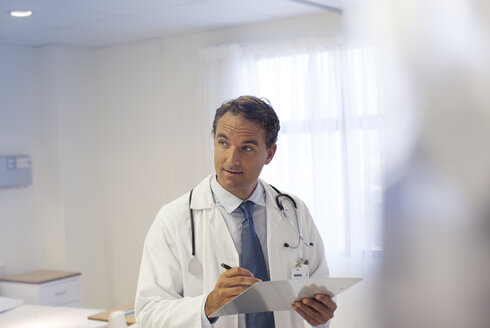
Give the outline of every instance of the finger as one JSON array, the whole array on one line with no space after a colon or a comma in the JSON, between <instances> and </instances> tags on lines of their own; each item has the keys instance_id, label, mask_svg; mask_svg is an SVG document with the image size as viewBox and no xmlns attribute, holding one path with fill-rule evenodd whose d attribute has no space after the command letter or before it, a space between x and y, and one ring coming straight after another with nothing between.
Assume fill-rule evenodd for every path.
<instances>
[{"instance_id":1,"label":"finger","mask_svg":"<svg viewBox=\"0 0 490 328\"><path fill-rule=\"evenodd\" d=\"M233 287L231 288L222 288L217 290L218 295L224 300L227 302L232 299L243 293L244 291L248 289L248 287Z\"/></svg>"},{"instance_id":2,"label":"finger","mask_svg":"<svg viewBox=\"0 0 490 328\"><path fill-rule=\"evenodd\" d=\"M314 299L305 299L304 298L303 303L312 309L317 312L315 315L320 321L325 322L329 320L333 317L333 311L322 303Z\"/></svg>"},{"instance_id":3,"label":"finger","mask_svg":"<svg viewBox=\"0 0 490 328\"><path fill-rule=\"evenodd\" d=\"M307 306L306 306L300 302L295 302L292 307L294 311L295 311L303 317L310 325L315 326L319 325L322 322L317 321L315 318L310 316L306 311Z\"/></svg>"},{"instance_id":4,"label":"finger","mask_svg":"<svg viewBox=\"0 0 490 328\"><path fill-rule=\"evenodd\" d=\"M223 305L229 302L247 290L250 287L234 287L232 288L220 288L215 290L215 292L218 297L218 299L220 299L222 304L220 305Z\"/></svg>"},{"instance_id":5,"label":"finger","mask_svg":"<svg viewBox=\"0 0 490 328\"><path fill-rule=\"evenodd\" d=\"M241 276L254 277L254 275L249 271L241 267L237 266L238 267L234 267L222 273L222 276L228 277Z\"/></svg>"},{"instance_id":6,"label":"finger","mask_svg":"<svg viewBox=\"0 0 490 328\"><path fill-rule=\"evenodd\" d=\"M322 313L311 307L310 304L312 304L312 302L316 302L316 301L309 299L303 299L301 303L300 308L311 317L321 320L322 318Z\"/></svg>"},{"instance_id":7,"label":"finger","mask_svg":"<svg viewBox=\"0 0 490 328\"><path fill-rule=\"evenodd\" d=\"M333 301L331 297L323 294L317 294L316 296L315 294L315 299L322 303L332 311L332 312L336 310L337 308L337 304Z\"/></svg>"},{"instance_id":8,"label":"finger","mask_svg":"<svg viewBox=\"0 0 490 328\"><path fill-rule=\"evenodd\" d=\"M299 308L309 317L316 321L316 322L323 323L327 322L330 317L331 311L328 310L326 306L322 305L321 305L325 310L326 308L328 312L324 313L318 311L309 305L317 301L310 299L302 299L304 300L300 303Z\"/></svg>"},{"instance_id":9,"label":"finger","mask_svg":"<svg viewBox=\"0 0 490 328\"><path fill-rule=\"evenodd\" d=\"M328 312L331 312L329 308L322 303L318 301L313 299L306 298L302 300L303 304L304 304L311 308L320 314Z\"/></svg>"},{"instance_id":10,"label":"finger","mask_svg":"<svg viewBox=\"0 0 490 328\"><path fill-rule=\"evenodd\" d=\"M218 288L227 288L240 286L244 286L249 287L261 281L260 279L242 276L234 276L236 277L220 279L217 283Z\"/></svg>"}]
</instances>

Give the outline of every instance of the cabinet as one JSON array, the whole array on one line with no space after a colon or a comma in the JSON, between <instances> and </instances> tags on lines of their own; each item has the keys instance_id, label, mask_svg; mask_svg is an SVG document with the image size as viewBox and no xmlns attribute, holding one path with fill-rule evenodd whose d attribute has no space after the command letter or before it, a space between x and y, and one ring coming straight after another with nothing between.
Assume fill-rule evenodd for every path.
<instances>
[{"instance_id":1,"label":"cabinet","mask_svg":"<svg viewBox=\"0 0 490 328\"><path fill-rule=\"evenodd\" d=\"M72 272L45 270L41 270L20 275L5 277L0 279L0 296L16 298L24 300L27 304L34 304L60 306L81 306L81 274L78 272Z\"/></svg>"}]
</instances>

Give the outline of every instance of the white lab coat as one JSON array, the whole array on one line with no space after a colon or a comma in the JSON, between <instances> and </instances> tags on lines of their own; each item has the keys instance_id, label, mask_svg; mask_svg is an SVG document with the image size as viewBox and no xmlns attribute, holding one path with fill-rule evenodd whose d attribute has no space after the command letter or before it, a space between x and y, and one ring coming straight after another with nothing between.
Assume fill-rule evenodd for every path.
<instances>
[{"instance_id":1,"label":"white lab coat","mask_svg":"<svg viewBox=\"0 0 490 328\"><path fill-rule=\"evenodd\" d=\"M201 313L203 300L214 288L219 276L224 271L219 264L226 263L232 266L239 266L239 256L224 219L215 204L210 187L211 175L194 188L191 205L194 215L196 256L202 264L202 273L196 275L188 271L187 266L192 256L191 235L191 227L189 213L189 193L162 207L148 232L144 246L135 303L135 312L139 327L184 328L201 328ZM306 242L315 244L312 248L307 248L304 244L296 249L283 247L285 242L295 246L298 239L296 230L290 226L278 208L275 200L276 192L266 183L259 179L264 188L266 196L267 236L267 244L270 276L272 280L283 280L290 279L290 270L297 262L299 258L308 259L309 263L310 277L328 277L328 272L322 240L304 203L298 198L293 196L297 204L302 236ZM276 328L310 327L295 311L282 311L274 313ZM237 328L237 315L220 317L213 326L217 328ZM293 214L291 218L293 226L297 226ZM284 201L286 207L289 203Z\"/></svg>"}]
</instances>

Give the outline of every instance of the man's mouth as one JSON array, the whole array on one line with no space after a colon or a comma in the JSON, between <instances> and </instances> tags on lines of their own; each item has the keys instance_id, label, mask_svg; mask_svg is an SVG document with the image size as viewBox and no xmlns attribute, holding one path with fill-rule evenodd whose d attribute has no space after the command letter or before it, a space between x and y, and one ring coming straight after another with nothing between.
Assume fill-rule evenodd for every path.
<instances>
[{"instance_id":1,"label":"man's mouth","mask_svg":"<svg viewBox=\"0 0 490 328\"><path fill-rule=\"evenodd\" d=\"M241 171L231 170L223 169L224 171L230 174L236 175L239 174L244 173Z\"/></svg>"}]
</instances>

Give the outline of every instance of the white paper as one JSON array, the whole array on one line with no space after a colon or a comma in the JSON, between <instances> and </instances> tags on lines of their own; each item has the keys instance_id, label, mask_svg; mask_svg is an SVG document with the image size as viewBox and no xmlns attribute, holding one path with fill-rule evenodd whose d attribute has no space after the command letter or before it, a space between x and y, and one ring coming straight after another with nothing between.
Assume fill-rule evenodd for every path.
<instances>
[{"instance_id":1,"label":"white paper","mask_svg":"<svg viewBox=\"0 0 490 328\"><path fill-rule=\"evenodd\" d=\"M91 328L102 328L107 327L108 323L100 321L88 319L88 316L104 310L99 309L81 308L61 306L52 306L28 304L23 305L11 310L0 313L0 327L5 328L34 328Z\"/></svg>"},{"instance_id":2,"label":"white paper","mask_svg":"<svg viewBox=\"0 0 490 328\"><path fill-rule=\"evenodd\" d=\"M353 285L362 280L362 278L314 278L310 279L286 280L261 282L252 286L243 293L210 315L210 317L216 317L242 313L249 313L273 311L284 311L288 310L292 311L291 305L296 301L305 298L313 298L315 294L325 294L332 297L339 294Z\"/></svg>"},{"instance_id":3,"label":"white paper","mask_svg":"<svg viewBox=\"0 0 490 328\"><path fill-rule=\"evenodd\" d=\"M19 299L10 298L4 297L0 297L0 313L13 309L23 304L24 302L23 300Z\"/></svg>"}]
</instances>

